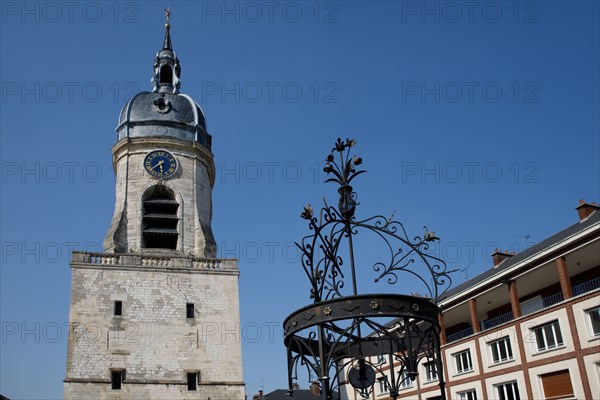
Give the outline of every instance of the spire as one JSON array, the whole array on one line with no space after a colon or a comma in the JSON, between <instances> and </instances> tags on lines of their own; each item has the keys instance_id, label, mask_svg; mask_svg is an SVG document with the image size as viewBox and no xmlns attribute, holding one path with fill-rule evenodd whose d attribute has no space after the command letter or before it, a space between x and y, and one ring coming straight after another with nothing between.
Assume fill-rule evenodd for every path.
<instances>
[{"instance_id":1,"label":"spire","mask_svg":"<svg viewBox=\"0 0 600 400\"><path fill-rule=\"evenodd\" d=\"M165 35L162 50L157 53L154 65L154 74L151 81L153 86L153 92L167 93L171 93L175 94L179 93L180 83L180 66L178 58L172 48L172 44L170 34L170 21L171 13L168 7L164 10L166 19L165 30Z\"/></svg>"},{"instance_id":2,"label":"spire","mask_svg":"<svg viewBox=\"0 0 600 400\"><path fill-rule=\"evenodd\" d=\"M171 13L169 8L165 9L164 8L166 20L165 29L166 29L164 42L163 46L163 50L171 50L172 52L172 45L170 35L170 19Z\"/></svg>"}]
</instances>

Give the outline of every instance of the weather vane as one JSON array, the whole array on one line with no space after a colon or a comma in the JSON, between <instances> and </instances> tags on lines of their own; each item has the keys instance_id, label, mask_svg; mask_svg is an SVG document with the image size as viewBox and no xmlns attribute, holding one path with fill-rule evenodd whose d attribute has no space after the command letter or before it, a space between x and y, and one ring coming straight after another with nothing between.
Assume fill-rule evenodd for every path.
<instances>
[{"instance_id":1,"label":"weather vane","mask_svg":"<svg viewBox=\"0 0 600 400\"><path fill-rule=\"evenodd\" d=\"M165 9L164 9L166 20L166 26L165 24L166 29L169 29L170 27L170 20L171 12L169 7Z\"/></svg>"}]
</instances>

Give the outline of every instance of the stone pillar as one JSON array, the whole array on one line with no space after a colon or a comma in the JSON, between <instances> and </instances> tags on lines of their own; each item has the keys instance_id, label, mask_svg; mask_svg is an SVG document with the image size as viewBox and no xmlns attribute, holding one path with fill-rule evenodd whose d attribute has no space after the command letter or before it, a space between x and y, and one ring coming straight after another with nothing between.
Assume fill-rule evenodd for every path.
<instances>
[{"instance_id":1,"label":"stone pillar","mask_svg":"<svg viewBox=\"0 0 600 400\"><path fill-rule=\"evenodd\" d=\"M556 263L561 289L563 295L563 299L565 300L573 297L572 287L571 284L567 266L566 261L564 257L560 257L556 259Z\"/></svg>"},{"instance_id":2,"label":"stone pillar","mask_svg":"<svg viewBox=\"0 0 600 400\"><path fill-rule=\"evenodd\" d=\"M517 289L517 283L514 279L508 282L510 302L513 315L513 318L517 318L521 316L521 311L520 302Z\"/></svg>"},{"instance_id":3,"label":"stone pillar","mask_svg":"<svg viewBox=\"0 0 600 400\"><path fill-rule=\"evenodd\" d=\"M474 299L470 299L469 302L469 308L473 333L477 333L480 332L480 326L478 316L476 300Z\"/></svg>"}]
</instances>

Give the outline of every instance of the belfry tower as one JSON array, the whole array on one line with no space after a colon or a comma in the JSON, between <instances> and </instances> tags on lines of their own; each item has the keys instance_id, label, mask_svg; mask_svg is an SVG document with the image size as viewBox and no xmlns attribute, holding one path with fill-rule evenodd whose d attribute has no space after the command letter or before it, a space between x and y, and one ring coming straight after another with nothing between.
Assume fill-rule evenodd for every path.
<instances>
[{"instance_id":1,"label":"belfry tower","mask_svg":"<svg viewBox=\"0 0 600 400\"><path fill-rule=\"evenodd\" d=\"M117 141L112 150L116 182L116 204L113 218L105 238L103 253L72 252L72 278L67 368L64 390L64 399L183 399L240 400L246 398L242 375L237 259L216 259L216 245L211 231L212 191L215 175L211 143L202 109L189 96L180 93L181 64L172 48L168 10L164 44L156 56L151 92L140 92L122 108L117 129Z\"/></svg>"}]
</instances>

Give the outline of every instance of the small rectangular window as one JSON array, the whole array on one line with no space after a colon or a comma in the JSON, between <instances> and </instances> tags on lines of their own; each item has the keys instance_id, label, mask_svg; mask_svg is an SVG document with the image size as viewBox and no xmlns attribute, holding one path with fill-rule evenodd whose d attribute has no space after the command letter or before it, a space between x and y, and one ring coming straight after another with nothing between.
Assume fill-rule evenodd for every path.
<instances>
[{"instance_id":1,"label":"small rectangular window","mask_svg":"<svg viewBox=\"0 0 600 400\"><path fill-rule=\"evenodd\" d=\"M387 377L380 377L379 379L378 377L378 382L379 394L384 394L388 393L389 389L388 386Z\"/></svg>"},{"instance_id":2,"label":"small rectangular window","mask_svg":"<svg viewBox=\"0 0 600 400\"><path fill-rule=\"evenodd\" d=\"M187 303L186 306L186 316L188 319L195 318L195 313L194 304L192 303Z\"/></svg>"},{"instance_id":3,"label":"small rectangular window","mask_svg":"<svg viewBox=\"0 0 600 400\"><path fill-rule=\"evenodd\" d=\"M501 339L488 343L491 352L492 360L493 364L497 364L503 362L508 361L513 359L513 355L510 340L508 336Z\"/></svg>"},{"instance_id":4,"label":"small rectangular window","mask_svg":"<svg viewBox=\"0 0 600 400\"><path fill-rule=\"evenodd\" d=\"M111 386L112 390L120 390L122 386L122 382L124 381L125 377L125 370L112 370L111 373Z\"/></svg>"},{"instance_id":5,"label":"small rectangular window","mask_svg":"<svg viewBox=\"0 0 600 400\"><path fill-rule=\"evenodd\" d=\"M121 316L122 314L122 301L115 301L114 304L114 315L117 316Z\"/></svg>"},{"instance_id":6,"label":"small rectangular window","mask_svg":"<svg viewBox=\"0 0 600 400\"><path fill-rule=\"evenodd\" d=\"M405 389L409 388L413 386L413 380L408 374L406 370L403 370L399 377L401 384L400 382L400 387L401 389Z\"/></svg>"},{"instance_id":7,"label":"small rectangular window","mask_svg":"<svg viewBox=\"0 0 600 400\"><path fill-rule=\"evenodd\" d=\"M460 352L453 355L455 363L455 369L457 374L473 370L472 359L471 360L470 350L467 350Z\"/></svg>"},{"instance_id":8,"label":"small rectangular window","mask_svg":"<svg viewBox=\"0 0 600 400\"><path fill-rule=\"evenodd\" d=\"M600 336L600 307L597 307L586 311L590 319L590 323L592 335L593 337L597 337Z\"/></svg>"},{"instance_id":9,"label":"small rectangular window","mask_svg":"<svg viewBox=\"0 0 600 400\"><path fill-rule=\"evenodd\" d=\"M469 391L460 392L458 393L459 399L460 400L477 400L477 395L475 390L467 390Z\"/></svg>"},{"instance_id":10,"label":"small rectangular window","mask_svg":"<svg viewBox=\"0 0 600 400\"><path fill-rule=\"evenodd\" d=\"M534 328L533 331L535 335L537 347L537 351L543 351L551 349L558 347L563 346L563 340L558 320L556 320L551 322Z\"/></svg>"},{"instance_id":11,"label":"small rectangular window","mask_svg":"<svg viewBox=\"0 0 600 400\"><path fill-rule=\"evenodd\" d=\"M520 400L520 396L517 383L516 381L512 381L514 382L509 382L498 385L496 387L498 398L500 400Z\"/></svg>"},{"instance_id":12,"label":"small rectangular window","mask_svg":"<svg viewBox=\"0 0 600 400\"><path fill-rule=\"evenodd\" d=\"M425 369L426 373L426 380L427 382L431 382L437 380L438 378L436 366L434 361L432 361L424 364Z\"/></svg>"},{"instance_id":13,"label":"small rectangular window","mask_svg":"<svg viewBox=\"0 0 600 400\"><path fill-rule=\"evenodd\" d=\"M194 372L192 373L187 373L187 385L188 391L196 391L197 389L197 385L199 374L200 373Z\"/></svg>"}]
</instances>

